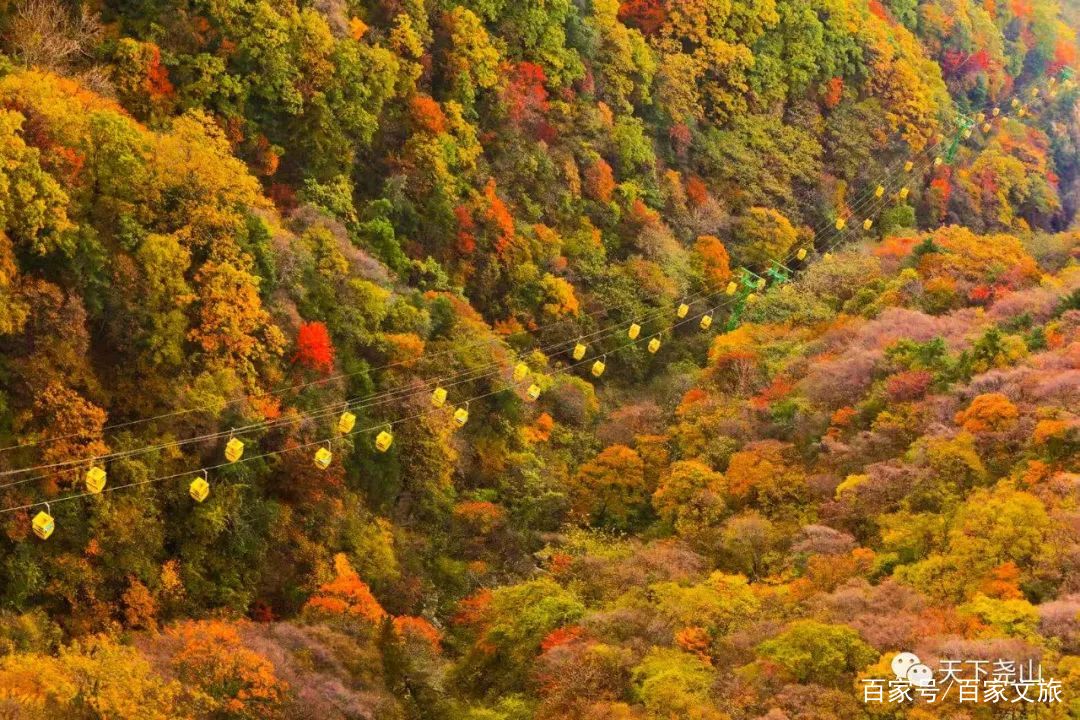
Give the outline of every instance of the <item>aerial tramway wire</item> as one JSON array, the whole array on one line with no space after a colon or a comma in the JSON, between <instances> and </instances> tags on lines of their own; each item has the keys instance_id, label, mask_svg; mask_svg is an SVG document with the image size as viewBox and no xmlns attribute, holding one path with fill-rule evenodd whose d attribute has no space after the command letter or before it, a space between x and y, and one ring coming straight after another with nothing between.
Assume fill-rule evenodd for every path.
<instances>
[{"instance_id":1,"label":"aerial tramway wire","mask_svg":"<svg viewBox=\"0 0 1080 720\"><path fill-rule=\"evenodd\" d=\"M605 358L609 354L614 354L645 341L660 337L666 332L674 331L681 326L717 312L727 306L745 299L730 297L724 301L695 315L684 318L665 329L648 335L638 337L619 347L580 361L555 371L552 375L565 374L577 367L593 362L595 366L599 358ZM875 187L874 193L866 203L867 197L856 204L862 206L858 211L860 215L869 218L877 215L884 206L892 200L891 193L877 190L886 187L880 181ZM150 483L163 481L180 477L190 477L200 473L205 476L208 472L228 465L233 463L224 463L216 465L205 467L193 472L188 471L110 487L106 491L113 491ZM434 408L427 411L404 417L381 422L373 426L349 431L345 436L364 433L386 428L391 428L396 425L418 417L422 417L441 410L441 408ZM344 436L339 434L335 437L314 441L291 447L247 457L236 462L244 462L278 455L296 450L330 443ZM854 227L838 226L837 231L833 235L834 242L826 244L826 253L840 244L847 232L854 231ZM509 386L471 397L463 402L465 407L471 402L476 401L513 389L521 383L517 383ZM352 409L363 408L364 404L359 404L354 407L347 401L330 404L325 407L334 408L323 414L334 414L344 406ZM61 502L80 498L95 494L100 494L100 490L96 493L91 491L66 495L48 502ZM590 336L603 335L624 330L627 322L623 321L604 330L597 331ZM31 508L46 503L38 502L2 509L0 513L7 513ZM303 414L289 419L293 422L298 422L303 418L312 419L322 416L313 411L309 414ZM216 433L211 436L183 440L178 443L187 443L224 436L226 433ZM924 150L922 154L933 151L945 141L943 137L933 146ZM780 264L785 267L796 256L790 255ZM908 176L914 176L913 166L905 170L904 174ZM848 217L856 217L856 210L852 207L848 213ZM724 291L718 291L709 295L705 299L720 294ZM1 485L0 489L24 482ZM869 212L865 211L866 206L876 206ZM471 382L482 378L473 378L460 382ZM500 373L498 369L484 377ZM144 448L141 452L148 452L152 449ZM567 345L567 342L560 342L558 346ZM661 314L659 309L652 315ZM170 447L176 445L170 444L162 447ZM28 468L21 471L27 471L35 468ZM29 480L43 479L36 477ZM642 316L635 320L643 320ZM700 298L691 300L697 302ZM893 181L887 180L890 185ZM474 369L470 373L478 370Z\"/></svg>"}]
</instances>

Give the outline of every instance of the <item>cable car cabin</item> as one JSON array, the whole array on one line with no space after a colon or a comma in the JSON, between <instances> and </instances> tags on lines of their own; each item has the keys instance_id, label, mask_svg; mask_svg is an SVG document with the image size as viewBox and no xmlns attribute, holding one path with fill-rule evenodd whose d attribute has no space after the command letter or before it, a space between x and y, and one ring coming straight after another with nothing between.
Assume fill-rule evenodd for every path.
<instances>
[{"instance_id":1,"label":"cable car cabin","mask_svg":"<svg viewBox=\"0 0 1080 720\"><path fill-rule=\"evenodd\" d=\"M321 470L326 470L332 462L333 456L332 452L327 447L317 449L314 456L314 465Z\"/></svg>"},{"instance_id":2,"label":"cable car cabin","mask_svg":"<svg viewBox=\"0 0 1080 720\"><path fill-rule=\"evenodd\" d=\"M982 123L984 122L986 118L985 113L981 112L979 112L976 117L976 122L978 123Z\"/></svg>"},{"instance_id":3,"label":"cable car cabin","mask_svg":"<svg viewBox=\"0 0 1080 720\"><path fill-rule=\"evenodd\" d=\"M756 293L752 293L746 297L746 304L753 304L757 301L758 297Z\"/></svg>"},{"instance_id":4,"label":"cable car cabin","mask_svg":"<svg viewBox=\"0 0 1080 720\"><path fill-rule=\"evenodd\" d=\"M88 492L94 494L98 494L102 492L106 484L107 478L107 474L105 470L99 466L93 466L86 472L85 479L85 487Z\"/></svg>"},{"instance_id":5,"label":"cable car cabin","mask_svg":"<svg viewBox=\"0 0 1080 720\"><path fill-rule=\"evenodd\" d=\"M1017 113L1018 117L1025 117L1027 114L1027 108L1025 107L1020 107Z\"/></svg>"},{"instance_id":6,"label":"cable car cabin","mask_svg":"<svg viewBox=\"0 0 1080 720\"><path fill-rule=\"evenodd\" d=\"M982 133L987 134L991 131L992 127L991 123L987 122L985 122L982 126Z\"/></svg>"},{"instance_id":7,"label":"cable car cabin","mask_svg":"<svg viewBox=\"0 0 1080 720\"><path fill-rule=\"evenodd\" d=\"M934 158L933 164L936 168L937 167L943 164L943 159L939 156Z\"/></svg>"},{"instance_id":8,"label":"cable car cabin","mask_svg":"<svg viewBox=\"0 0 1080 720\"><path fill-rule=\"evenodd\" d=\"M431 403L433 407L440 408L444 405L447 399L447 392L444 388L438 387L433 392L431 398Z\"/></svg>"},{"instance_id":9,"label":"cable car cabin","mask_svg":"<svg viewBox=\"0 0 1080 720\"><path fill-rule=\"evenodd\" d=\"M632 323L628 329L628 336L630 340L635 340L639 337L641 330L641 326L636 323Z\"/></svg>"},{"instance_id":10,"label":"cable car cabin","mask_svg":"<svg viewBox=\"0 0 1080 720\"><path fill-rule=\"evenodd\" d=\"M904 167L904 172L910 172L913 170L914 166L914 162L910 160L909 160L905 162Z\"/></svg>"},{"instance_id":11,"label":"cable car cabin","mask_svg":"<svg viewBox=\"0 0 1080 720\"><path fill-rule=\"evenodd\" d=\"M808 252L806 248L800 248L797 252L796 259L800 261L804 260L807 256Z\"/></svg>"},{"instance_id":12,"label":"cable car cabin","mask_svg":"<svg viewBox=\"0 0 1080 720\"><path fill-rule=\"evenodd\" d=\"M766 278L759 278L756 283L756 287L759 291L764 289L766 285Z\"/></svg>"},{"instance_id":13,"label":"cable car cabin","mask_svg":"<svg viewBox=\"0 0 1080 720\"><path fill-rule=\"evenodd\" d=\"M606 368L606 363L602 360L596 360L593 364L591 368L591 373L593 376L598 378L603 375Z\"/></svg>"},{"instance_id":14,"label":"cable car cabin","mask_svg":"<svg viewBox=\"0 0 1080 720\"><path fill-rule=\"evenodd\" d=\"M533 384L527 389L526 394L527 398L531 401L537 401L541 394L541 389L537 384Z\"/></svg>"},{"instance_id":15,"label":"cable car cabin","mask_svg":"<svg viewBox=\"0 0 1080 720\"><path fill-rule=\"evenodd\" d=\"M210 486L206 479L202 477L198 477L191 482L189 486L189 495L194 501L200 503L206 500L210 492Z\"/></svg>"},{"instance_id":16,"label":"cable car cabin","mask_svg":"<svg viewBox=\"0 0 1080 720\"><path fill-rule=\"evenodd\" d=\"M883 185L878 185L875 190L875 198L880 198L884 196L885 188Z\"/></svg>"},{"instance_id":17,"label":"cable car cabin","mask_svg":"<svg viewBox=\"0 0 1080 720\"><path fill-rule=\"evenodd\" d=\"M873 220L869 218L868 218L864 220L863 225L863 229L865 230L869 230L872 228L873 224Z\"/></svg>"},{"instance_id":18,"label":"cable car cabin","mask_svg":"<svg viewBox=\"0 0 1080 720\"><path fill-rule=\"evenodd\" d=\"M575 361L579 361L583 359L587 351L587 346L579 341L575 346L572 353L572 357Z\"/></svg>"},{"instance_id":19,"label":"cable car cabin","mask_svg":"<svg viewBox=\"0 0 1080 720\"><path fill-rule=\"evenodd\" d=\"M699 326L702 330L708 330L711 326L713 321L713 317L711 313L703 315L700 319Z\"/></svg>"},{"instance_id":20,"label":"cable car cabin","mask_svg":"<svg viewBox=\"0 0 1080 720\"><path fill-rule=\"evenodd\" d=\"M823 257L824 262L825 261L829 261L833 258L831 252L826 252Z\"/></svg>"},{"instance_id":21,"label":"cable car cabin","mask_svg":"<svg viewBox=\"0 0 1080 720\"><path fill-rule=\"evenodd\" d=\"M689 311L689 305L685 303L681 303L677 309L677 318L682 319L686 317Z\"/></svg>"},{"instance_id":22,"label":"cable car cabin","mask_svg":"<svg viewBox=\"0 0 1080 720\"><path fill-rule=\"evenodd\" d=\"M655 354L660 349L661 345L661 340L658 338L652 338L648 344L647 349L651 354Z\"/></svg>"},{"instance_id":23,"label":"cable car cabin","mask_svg":"<svg viewBox=\"0 0 1080 720\"><path fill-rule=\"evenodd\" d=\"M1020 105L1020 100L1017 98L1013 98L1011 102L1011 107L1016 108Z\"/></svg>"},{"instance_id":24,"label":"cable car cabin","mask_svg":"<svg viewBox=\"0 0 1080 720\"><path fill-rule=\"evenodd\" d=\"M356 415L347 411L340 416L338 424L338 430L340 434L347 434L351 432L355 425L356 421Z\"/></svg>"},{"instance_id":25,"label":"cable car cabin","mask_svg":"<svg viewBox=\"0 0 1080 720\"><path fill-rule=\"evenodd\" d=\"M968 128L964 130L963 134L963 138L966 139L970 139L972 135L972 129Z\"/></svg>"},{"instance_id":26,"label":"cable car cabin","mask_svg":"<svg viewBox=\"0 0 1080 720\"><path fill-rule=\"evenodd\" d=\"M528 375L530 371L529 367L524 363L518 363L515 367L513 371L512 377L515 382L519 382L525 379Z\"/></svg>"},{"instance_id":27,"label":"cable car cabin","mask_svg":"<svg viewBox=\"0 0 1080 720\"><path fill-rule=\"evenodd\" d=\"M245 447L244 443L240 440L236 438L231 438L227 443L225 447L225 457L228 462L232 463L238 461L243 455Z\"/></svg>"},{"instance_id":28,"label":"cable car cabin","mask_svg":"<svg viewBox=\"0 0 1080 720\"><path fill-rule=\"evenodd\" d=\"M997 117L999 116L1001 111L1000 108L996 107L992 109L992 115L993 117Z\"/></svg>"},{"instance_id":29,"label":"cable car cabin","mask_svg":"<svg viewBox=\"0 0 1080 720\"><path fill-rule=\"evenodd\" d=\"M463 407L459 407L454 412L453 416L455 423L459 426L464 426L467 422L469 418L469 412L467 408Z\"/></svg>"},{"instance_id":30,"label":"cable car cabin","mask_svg":"<svg viewBox=\"0 0 1080 720\"><path fill-rule=\"evenodd\" d=\"M837 231L843 231L846 226L846 221L842 218L838 218L835 223L835 227Z\"/></svg>"},{"instance_id":31,"label":"cable car cabin","mask_svg":"<svg viewBox=\"0 0 1080 720\"><path fill-rule=\"evenodd\" d=\"M47 511L40 511L32 520L32 529L34 534L39 538L46 541L53 533L55 529L55 525L54 518Z\"/></svg>"},{"instance_id":32,"label":"cable car cabin","mask_svg":"<svg viewBox=\"0 0 1080 720\"><path fill-rule=\"evenodd\" d=\"M1034 98L1038 97L1039 93L1039 88L1035 87L1032 87L1030 93L1030 97Z\"/></svg>"},{"instance_id":33,"label":"cable car cabin","mask_svg":"<svg viewBox=\"0 0 1080 720\"><path fill-rule=\"evenodd\" d=\"M726 288L725 293L730 296L734 295L737 290L738 286L736 282L732 281L728 283Z\"/></svg>"},{"instance_id":34,"label":"cable car cabin","mask_svg":"<svg viewBox=\"0 0 1080 720\"><path fill-rule=\"evenodd\" d=\"M386 430L382 430L375 438L375 447L380 452L386 452L391 446L393 441L393 437L392 433Z\"/></svg>"},{"instance_id":35,"label":"cable car cabin","mask_svg":"<svg viewBox=\"0 0 1080 720\"><path fill-rule=\"evenodd\" d=\"M899 192L899 199L904 200L908 197L909 193L909 189L907 187L903 187Z\"/></svg>"}]
</instances>

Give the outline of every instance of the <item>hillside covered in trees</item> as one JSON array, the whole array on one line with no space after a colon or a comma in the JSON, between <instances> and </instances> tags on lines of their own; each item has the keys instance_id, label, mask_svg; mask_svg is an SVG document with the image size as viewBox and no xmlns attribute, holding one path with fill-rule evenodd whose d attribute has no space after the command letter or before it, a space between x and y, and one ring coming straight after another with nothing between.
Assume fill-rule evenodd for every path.
<instances>
[{"instance_id":1,"label":"hillside covered in trees","mask_svg":"<svg viewBox=\"0 0 1080 720\"><path fill-rule=\"evenodd\" d=\"M673 720L1080 718L1080 90L1076 83L1080 7L1056 0L309 0L8 0L0 15L0 718L95 720ZM947 657L1036 663L1060 684L1060 698L1038 702L866 702L867 679L890 676L898 652L913 652L933 667Z\"/></svg>"}]
</instances>

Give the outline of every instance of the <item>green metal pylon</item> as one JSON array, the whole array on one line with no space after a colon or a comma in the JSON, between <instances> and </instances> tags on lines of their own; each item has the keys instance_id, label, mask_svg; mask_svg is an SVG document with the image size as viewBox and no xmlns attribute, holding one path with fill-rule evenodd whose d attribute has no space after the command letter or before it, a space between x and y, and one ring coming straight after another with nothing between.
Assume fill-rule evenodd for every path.
<instances>
[{"instance_id":1,"label":"green metal pylon","mask_svg":"<svg viewBox=\"0 0 1080 720\"><path fill-rule=\"evenodd\" d=\"M725 328L728 333L734 330L739 326L746 305L745 296L731 311L728 316Z\"/></svg>"},{"instance_id":2,"label":"green metal pylon","mask_svg":"<svg viewBox=\"0 0 1080 720\"><path fill-rule=\"evenodd\" d=\"M765 271L765 275L772 279L775 284L782 284L788 282L791 276L791 271L787 266L782 264L777 261L773 260L769 268Z\"/></svg>"},{"instance_id":3,"label":"green metal pylon","mask_svg":"<svg viewBox=\"0 0 1080 720\"><path fill-rule=\"evenodd\" d=\"M744 267L739 269L739 281L745 292L750 293L763 289L766 282L766 279L756 274Z\"/></svg>"},{"instance_id":4,"label":"green metal pylon","mask_svg":"<svg viewBox=\"0 0 1080 720\"><path fill-rule=\"evenodd\" d=\"M944 154L944 162L951 164L955 158L956 153L967 131L974 127L975 123L973 119L966 116L961 116L958 120L958 128L949 147Z\"/></svg>"}]
</instances>

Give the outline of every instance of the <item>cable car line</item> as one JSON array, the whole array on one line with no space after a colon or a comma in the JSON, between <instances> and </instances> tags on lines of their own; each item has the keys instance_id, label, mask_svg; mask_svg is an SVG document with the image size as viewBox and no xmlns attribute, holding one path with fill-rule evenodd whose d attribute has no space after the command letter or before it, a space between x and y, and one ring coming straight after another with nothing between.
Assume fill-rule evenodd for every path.
<instances>
[{"instance_id":1,"label":"cable car line","mask_svg":"<svg viewBox=\"0 0 1080 720\"><path fill-rule=\"evenodd\" d=\"M641 328L636 319L630 327L635 328L628 334L632 341L610 351L604 351L588 360L582 359L578 362L556 370L549 374L554 375L564 374L579 366L593 362L592 374L598 378L603 372L606 366L606 358L608 353L615 353L649 339L649 352L655 352L653 345L659 343L659 338L666 332L674 331L679 327L695 320L699 320L699 326L704 330L708 330L713 314L723 308L746 299L746 297L735 298L731 297L723 300L718 304L695 315L687 317L688 313L685 309L689 307L685 299L678 314L680 320L664 330L643 337L639 336ZM350 435L356 432L361 433L381 429L382 431L376 441L377 449L384 451L389 448L393 436L388 431L395 425L440 410L436 409L388 421L383 421L378 425L356 431L351 430L343 435ZM860 208L859 214L866 217L863 226L864 230L869 230L873 222L871 218L877 216L884 204L891 202L892 197L885 198L886 189L884 183L878 183L869 203L856 203L864 208L868 205L876 206L869 213ZM269 457L316 444L328 444L325 453L325 462L321 462L317 454L316 459L317 464L324 468L328 465L332 456L329 449L330 445L339 435L334 438L316 441L254 456L241 460L239 454L232 458L233 462L248 461L264 457ZM528 372L527 366L519 363L518 368L527 368L520 378L516 368L514 374L515 383L510 386L479 395L464 401L464 406L459 406L455 413L455 417L460 413L465 412L464 419L459 420L459 424L464 424L467 414L466 409L470 401L476 401L514 388L520 385L519 379L524 377ZM88 491L84 493L71 494L50 502L61 502L68 499L74 499L92 494L100 494L104 487L104 472L95 467L91 469L91 474L95 471L100 471L100 482L92 486L88 479ZM39 513L38 517L34 517L34 531L41 537L47 537L52 531L52 517L46 513ZM828 251L840 244L846 234L847 226L839 221L836 225L836 231L833 235L834 242L826 244L827 249L824 254L827 258ZM115 490L186 475L190 476L191 472L187 472L111 487L108 491ZM789 273L795 272L786 266L792 257L801 260L807 255L805 246L800 248L794 256L790 255L783 262L773 261L773 265L782 267ZM594 338L598 335L603 336L615 331L621 331L626 329L625 321L612 326L607 330L602 329L592 334L589 338ZM35 507L44 503L48 510L48 503L39 502L0 510L0 514ZM321 415L316 415L316 410L309 414L301 414L289 419L293 423L298 422L304 418L313 419L334 411L326 411ZM206 497L205 488L200 489L200 495L196 493L196 482L192 482L191 493L193 499L201 502ZM43 535L39 532L39 522L44 514L48 527L48 534ZM326 406L338 410L342 407L352 407L347 401L330 404ZM209 469L217 469L231 462L200 469L204 479ZM910 158L905 164L905 173L909 173L915 168ZM773 286L790 279L790 274L784 274L781 279L776 279ZM855 208L848 208L847 217L856 217ZM963 132L963 139L970 137L970 133L963 130L958 131L957 139L961 137L959 133ZM203 438L192 438L178 442L183 443L195 442ZM539 396L530 389L527 394L534 400ZM934 167L941 164L941 159L938 155L933 162ZM465 380L461 380L458 384L474 381L482 378L472 378ZM950 155L958 145L958 140L954 139ZM498 374L502 367L497 363L491 363L499 367L491 374ZM144 448L140 450L128 452L149 452L153 448ZM766 282L763 278L759 278L762 284L757 287L763 289ZM724 291L718 291L705 297L705 300ZM1026 108L1014 100L1013 107ZM932 147L935 148L945 142L943 138ZM659 315L663 311L658 309L650 315ZM462 376L477 372L478 368L463 374ZM225 434L219 433L208 439L214 439ZM35 468L24 468L18 472L24 472ZM360 409L365 406L361 404L351 409ZM229 431L230 439L237 432ZM899 199L905 199L907 194L901 194ZM413 392L410 388L405 397ZM569 343L563 342L556 345L564 345ZM1032 92L1032 97L1036 96L1037 92ZM754 297L756 293L751 293L750 298ZM887 181L891 186L893 180ZM611 309L601 309L601 311L608 311ZM370 401L372 397L365 398ZM820 248L814 248L820 252ZM692 301L697 302L698 298ZM731 291L726 294L731 295Z\"/></svg>"}]
</instances>

